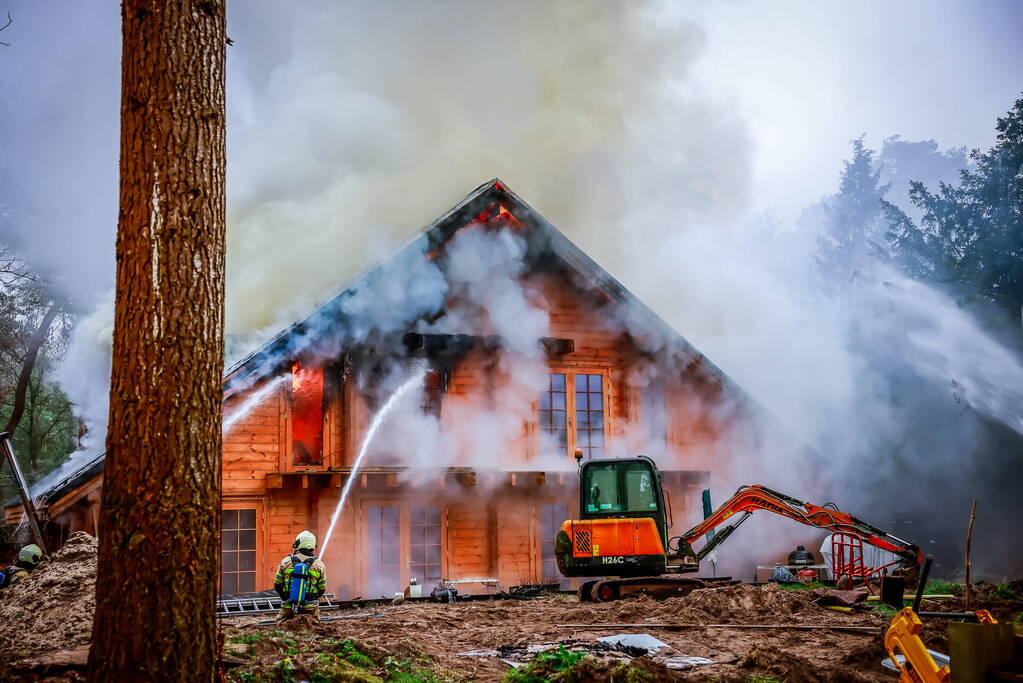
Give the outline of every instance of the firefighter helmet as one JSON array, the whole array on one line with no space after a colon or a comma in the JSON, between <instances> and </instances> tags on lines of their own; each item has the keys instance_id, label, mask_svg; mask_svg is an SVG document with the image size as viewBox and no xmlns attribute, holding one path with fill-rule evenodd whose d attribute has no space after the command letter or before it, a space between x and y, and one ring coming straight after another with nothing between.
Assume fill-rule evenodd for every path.
<instances>
[{"instance_id":1,"label":"firefighter helmet","mask_svg":"<svg viewBox=\"0 0 1023 683\"><path fill-rule=\"evenodd\" d=\"M38 545L30 544L23 547L18 554L18 563L34 567L38 564L42 557L42 551Z\"/></svg>"},{"instance_id":2,"label":"firefighter helmet","mask_svg":"<svg viewBox=\"0 0 1023 683\"><path fill-rule=\"evenodd\" d=\"M296 550L307 550L311 551L315 549L316 545L316 538L309 530L304 530L296 536L293 546Z\"/></svg>"}]
</instances>

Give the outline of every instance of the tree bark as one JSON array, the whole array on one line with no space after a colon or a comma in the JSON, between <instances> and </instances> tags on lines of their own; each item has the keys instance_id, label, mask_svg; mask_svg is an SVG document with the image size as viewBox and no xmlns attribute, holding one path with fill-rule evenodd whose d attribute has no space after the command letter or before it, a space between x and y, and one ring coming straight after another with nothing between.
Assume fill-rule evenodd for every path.
<instances>
[{"instance_id":1,"label":"tree bark","mask_svg":"<svg viewBox=\"0 0 1023 683\"><path fill-rule=\"evenodd\" d=\"M224 0L123 0L123 29L120 182L116 292L109 421L101 514L96 607L88 675L92 681L213 681L216 661L215 600L219 575L220 481L225 243L225 89L226 19Z\"/></svg>"},{"instance_id":2,"label":"tree bark","mask_svg":"<svg viewBox=\"0 0 1023 683\"><path fill-rule=\"evenodd\" d=\"M13 437L24 411L27 392L34 367L39 352L48 337L51 325L63 307L64 302L55 301L44 316L37 330L29 342L15 390L12 412L3 431L10 433Z\"/></svg>"}]
</instances>

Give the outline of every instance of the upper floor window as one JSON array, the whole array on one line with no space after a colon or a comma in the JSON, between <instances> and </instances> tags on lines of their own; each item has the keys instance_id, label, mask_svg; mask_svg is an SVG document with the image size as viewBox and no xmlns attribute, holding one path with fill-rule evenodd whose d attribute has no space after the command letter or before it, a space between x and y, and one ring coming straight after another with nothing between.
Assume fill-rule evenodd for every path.
<instances>
[{"instance_id":1,"label":"upper floor window","mask_svg":"<svg viewBox=\"0 0 1023 683\"><path fill-rule=\"evenodd\" d=\"M568 443L566 375L562 373L549 373L548 390L541 393L539 404L539 419L540 429L552 439L554 446L567 454Z\"/></svg>"},{"instance_id":2,"label":"upper floor window","mask_svg":"<svg viewBox=\"0 0 1023 683\"><path fill-rule=\"evenodd\" d=\"M600 458L604 456L604 436L605 424L603 374L576 374L575 379L576 447L583 450L585 459Z\"/></svg>"},{"instance_id":3,"label":"upper floor window","mask_svg":"<svg viewBox=\"0 0 1023 683\"><path fill-rule=\"evenodd\" d=\"M292 366L291 381L292 415L292 456L294 465L323 465L324 382L324 367L306 367L295 361Z\"/></svg>"},{"instance_id":4,"label":"upper floor window","mask_svg":"<svg viewBox=\"0 0 1023 683\"><path fill-rule=\"evenodd\" d=\"M605 398L605 374L589 372L549 372L548 388L540 395L538 416L541 433L546 436L549 445L566 454L582 448L585 458L602 458L605 452L606 413Z\"/></svg>"}]
</instances>

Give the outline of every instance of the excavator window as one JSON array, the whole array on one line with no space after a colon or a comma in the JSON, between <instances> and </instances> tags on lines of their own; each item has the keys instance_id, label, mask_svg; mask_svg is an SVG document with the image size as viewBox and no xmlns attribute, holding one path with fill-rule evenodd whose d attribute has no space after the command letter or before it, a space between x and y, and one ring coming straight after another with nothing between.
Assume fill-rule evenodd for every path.
<instances>
[{"instance_id":1,"label":"excavator window","mask_svg":"<svg viewBox=\"0 0 1023 683\"><path fill-rule=\"evenodd\" d=\"M591 513L649 513L658 509L658 500L654 488L653 474L649 466L641 462L616 463L612 462L605 464L590 464L584 469L582 485L585 496L585 511Z\"/></svg>"}]
</instances>

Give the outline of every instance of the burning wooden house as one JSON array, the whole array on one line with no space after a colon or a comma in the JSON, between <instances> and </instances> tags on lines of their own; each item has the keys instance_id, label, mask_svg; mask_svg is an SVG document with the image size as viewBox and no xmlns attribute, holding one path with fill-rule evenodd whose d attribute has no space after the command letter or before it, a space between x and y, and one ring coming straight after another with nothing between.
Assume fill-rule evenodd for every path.
<instances>
[{"instance_id":1,"label":"burning wooden house","mask_svg":"<svg viewBox=\"0 0 1023 683\"><path fill-rule=\"evenodd\" d=\"M699 516L700 493L717 461L730 457L721 436L741 423L757 421L755 407L724 374L505 185L495 179L476 189L393 258L352 282L305 319L295 323L229 369L224 380L222 593L268 590L277 564L298 532L308 528L324 541L344 488L348 491L325 552L329 590L342 597L394 595L413 579L428 587L441 578L464 581L463 593L558 581L552 543L562 521L579 512L574 453L579 448L586 459L645 453L658 460L671 496L676 529L684 529ZM95 533L103 462L99 456L71 472L45 482L34 492L52 535L82 529ZM8 506L5 519L17 523L21 507Z\"/></svg>"}]
</instances>

